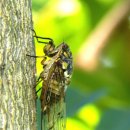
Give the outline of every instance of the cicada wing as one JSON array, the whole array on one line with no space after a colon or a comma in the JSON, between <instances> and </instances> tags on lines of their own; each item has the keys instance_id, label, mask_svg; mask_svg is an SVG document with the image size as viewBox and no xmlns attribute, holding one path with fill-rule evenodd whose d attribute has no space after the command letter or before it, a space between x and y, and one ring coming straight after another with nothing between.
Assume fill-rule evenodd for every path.
<instances>
[{"instance_id":1,"label":"cicada wing","mask_svg":"<svg viewBox=\"0 0 130 130\"><path fill-rule=\"evenodd\" d=\"M58 102L56 104L52 105L49 111L50 112L49 116L46 112L46 114L44 113L42 113L43 118L42 119L42 130L65 130L66 126L66 105L64 101L62 103Z\"/></svg>"},{"instance_id":2,"label":"cicada wing","mask_svg":"<svg viewBox=\"0 0 130 130\"><path fill-rule=\"evenodd\" d=\"M50 71L48 73L49 78L48 80L47 87L48 89L45 96L50 98L45 112L42 112L42 130L65 130L66 118L66 107L65 98L64 89L65 85L64 72L62 68L57 65L53 65L51 69L50 67L51 70L53 69L53 71Z\"/></svg>"}]
</instances>

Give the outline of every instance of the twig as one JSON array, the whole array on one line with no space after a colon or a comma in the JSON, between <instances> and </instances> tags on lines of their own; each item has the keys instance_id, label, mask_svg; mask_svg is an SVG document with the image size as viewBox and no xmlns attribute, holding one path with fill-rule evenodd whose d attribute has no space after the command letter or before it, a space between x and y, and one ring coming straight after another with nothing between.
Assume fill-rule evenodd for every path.
<instances>
[{"instance_id":1,"label":"twig","mask_svg":"<svg viewBox=\"0 0 130 130\"><path fill-rule=\"evenodd\" d=\"M130 10L130 0L122 0L122 1L115 5L107 14L101 21L93 31L89 37L89 38L86 39L84 43L81 47L77 56L76 62L76 66L81 68L85 70L91 70L95 69L97 65L97 61L100 54L100 53L107 42L107 41L111 35L114 30L129 12Z\"/></svg>"}]
</instances>

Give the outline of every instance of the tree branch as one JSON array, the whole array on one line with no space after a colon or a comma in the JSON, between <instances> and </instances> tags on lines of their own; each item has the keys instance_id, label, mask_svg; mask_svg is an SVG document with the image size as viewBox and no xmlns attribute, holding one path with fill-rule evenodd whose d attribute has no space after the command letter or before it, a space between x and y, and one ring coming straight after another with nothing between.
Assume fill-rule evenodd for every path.
<instances>
[{"instance_id":1,"label":"tree branch","mask_svg":"<svg viewBox=\"0 0 130 130\"><path fill-rule=\"evenodd\" d=\"M111 9L107 14L101 21L93 31L90 35L85 41L81 47L77 56L76 62L76 66L81 68L85 70L94 70L92 69L96 68L99 55L100 55L100 53L107 42L107 41L111 35L113 31L126 16L129 13L130 9L130 0L121 0L121 2L120 2Z\"/></svg>"}]
</instances>

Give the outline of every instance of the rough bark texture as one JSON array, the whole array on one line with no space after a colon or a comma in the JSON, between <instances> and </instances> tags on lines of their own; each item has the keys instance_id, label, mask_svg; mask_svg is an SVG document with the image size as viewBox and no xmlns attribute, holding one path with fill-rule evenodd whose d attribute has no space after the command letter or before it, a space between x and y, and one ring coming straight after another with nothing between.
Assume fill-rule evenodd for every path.
<instances>
[{"instance_id":1,"label":"rough bark texture","mask_svg":"<svg viewBox=\"0 0 130 130\"><path fill-rule=\"evenodd\" d=\"M26 54L35 55L33 40L32 35L32 30L31 32L32 27L31 0L1 0L0 3L0 130L36 130L36 123L35 125L36 120L35 116L36 112L35 105L35 95L34 88L33 88L35 84L35 58L33 59L31 58L26 56Z\"/></svg>"}]
</instances>

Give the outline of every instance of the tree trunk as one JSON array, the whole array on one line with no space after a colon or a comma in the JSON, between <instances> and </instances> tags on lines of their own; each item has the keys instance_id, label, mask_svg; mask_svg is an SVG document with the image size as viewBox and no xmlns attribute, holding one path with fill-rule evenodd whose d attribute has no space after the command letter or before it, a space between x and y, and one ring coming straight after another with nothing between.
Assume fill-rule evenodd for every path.
<instances>
[{"instance_id":1,"label":"tree trunk","mask_svg":"<svg viewBox=\"0 0 130 130\"><path fill-rule=\"evenodd\" d=\"M1 0L0 3L0 130L36 130L36 118L35 93L34 89L35 83L35 58L33 59L29 57L26 56L26 54L35 55L33 40L32 33L31 29L33 28L32 25L32 21L31 0Z\"/></svg>"}]
</instances>

